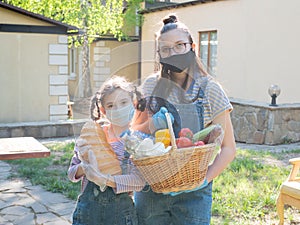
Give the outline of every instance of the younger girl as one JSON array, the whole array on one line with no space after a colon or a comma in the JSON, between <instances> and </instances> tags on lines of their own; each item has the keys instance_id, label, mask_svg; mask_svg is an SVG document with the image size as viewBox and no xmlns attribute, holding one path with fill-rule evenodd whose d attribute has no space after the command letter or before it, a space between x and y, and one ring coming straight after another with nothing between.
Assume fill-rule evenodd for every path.
<instances>
[{"instance_id":1,"label":"younger girl","mask_svg":"<svg viewBox=\"0 0 300 225\"><path fill-rule=\"evenodd\" d=\"M91 100L91 119L97 121L105 116L109 124L102 125L108 141L115 152L122 168L122 175L116 175L112 176L108 174L104 174L99 171L94 170L91 166L87 166L79 160L79 148L89 148L88 143L82 143L83 140L78 140L75 147L75 153L72 159L68 172L68 176L71 181L76 182L82 179L82 190L79 196L73 216L73 225L105 225L109 224L124 225L137 225L137 218L132 199L129 194L131 191L139 191L145 186L145 182L143 178L133 166L129 159L129 155L124 149L124 144L119 137L122 133L128 129L129 123L132 115L134 111L133 96L134 89L132 84L128 82L123 78L118 76L114 76L105 82L100 89ZM98 186L99 184L108 186L104 190Z\"/></svg>"}]
</instances>

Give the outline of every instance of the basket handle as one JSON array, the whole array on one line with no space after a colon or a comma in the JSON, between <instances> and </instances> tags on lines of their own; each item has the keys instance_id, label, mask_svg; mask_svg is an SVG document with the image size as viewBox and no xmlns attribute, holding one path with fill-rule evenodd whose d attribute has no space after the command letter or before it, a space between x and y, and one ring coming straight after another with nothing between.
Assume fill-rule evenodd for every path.
<instances>
[{"instance_id":1,"label":"basket handle","mask_svg":"<svg viewBox=\"0 0 300 225\"><path fill-rule=\"evenodd\" d=\"M171 139L172 150L176 150L177 148L175 136L172 125L170 114L167 111L165 114L167 121L167 123Z\"/></svg>"}]
</instances>

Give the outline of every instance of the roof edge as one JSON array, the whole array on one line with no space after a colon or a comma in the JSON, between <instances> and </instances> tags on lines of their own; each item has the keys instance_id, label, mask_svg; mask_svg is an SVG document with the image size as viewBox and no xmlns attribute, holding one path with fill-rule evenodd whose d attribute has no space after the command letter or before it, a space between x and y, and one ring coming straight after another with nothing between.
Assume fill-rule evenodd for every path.
<instances>
[{"instance_id":1,"label":"roof edge","mask_svg":"<svg viewBox=\"0 0 300 225\"><path fill-rule=\"evenodd\" d=\"M46 17L40 14L34 13L18 7L5 3L1 1L0 2L0 7L2 7L9 10L25 15L35 19L41 20L57 26L62 26L68 29L69 30L79 30L79 28L74 26L63 23L59 21L54 20Z\"/></svg>"},{"instance_id":2,"label":"roof edge","mask_svg":"<svg viewBox=\"0 0 300 225\"><path fill-rule=\"evenodd\" d=\"M100 40L107 41L114 41L129 42L133 42L140 41L140 40L139 36L131 35L133 36L129 36L127 37L129 39L126 39L126 37L123 37L120 39L122 40L120 40L112 35L106 34L108 35L101 35L94 40L93 42L102 41Z\"/></svg>"},{"instance_id":3,"label":"roof edge","mask_svg":"<svg viewBox=\"0 0 300 225\"><path fill-rule=\"evenodd\" d=\"M145 14L153 12L166 10L178 8L190 6L195 5L207 3L212 2L221 1L225 1L223 0L194 0L196 1L191 1L180 3L173 5L164 6L152 8L150 8L139 11L140 14Z\"/></svg>"}]
</instances>

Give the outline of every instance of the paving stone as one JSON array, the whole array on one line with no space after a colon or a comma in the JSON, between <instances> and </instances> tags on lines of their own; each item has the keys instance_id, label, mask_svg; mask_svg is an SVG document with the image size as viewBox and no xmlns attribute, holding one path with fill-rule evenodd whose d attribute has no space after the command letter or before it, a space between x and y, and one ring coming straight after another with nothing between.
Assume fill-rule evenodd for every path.
<instances>
[{"instance_id":1,"label":"paving stone","mask_svg":"<svg viewBox=\"0 0 300 225\"><path fill-rule=\"evenodd\" d=\"M5 220L10 222L15 220L18 219L19 216L15 215L5 214L7 215L3 215L3 217ZM1 211L0 214L1 216Z\"/></svg>"},{"instance_id":2,"label":"paving stone","mask_svg":"<svg viewBox=\"0 0 300 225\"><path fill-rule=\"evenodd\" d=\"M16 201L14 204L21 206L24 206L29 208L33 208L32 205L37 204L35 200L32 198L31 197L31 196L24 194L25 195L20 195L19 194L20 198L17 203Z\"/></svg>"},{"instance_id":3,"label":"paving stone","mask_svg":"<svg viewBox=\"0 0 300 225\"><path fill-rule=\"evenodd\" d=\"M71 225L72 215L76 202L71 200L60 194L46 191L40 186L33 186L29 180L17 179L10 179L11 173L11 167L7 162L0 161L0 225Z\"/></svg>"},{"instance_id":4,"label":"paving stone","mask_svg":"<svg viewBox=\"0 0 300 225\"><path fill-rule=\"evenodd\" d=\"M6 181L1 181L0 186L0 192L5 191L3 190L8 190L11 182L8 180L4 180Z\"/></svg>"},{"instance_id":5,"label":"paving stone","mask_svg":"<svg viewBox=\"0 0 300 225\"><path fill-rule=\"evenodd\" d=\"M64 215L60 217L62 218L70 223L72 223L72 221L73 213L72 213L68 215Z\"/></svg>"},{"instance_id":6,"label":"paving stone","mask_svg":"<svg viewBox=\"0 0 300 225\"><path fill-rule=\"evenodd\" d=\"M27 190L21 187L17 188L16 186L14 189L9 189L4 191L4 193L26 193L27 191Z\"/></svg>"},{"instance_id":7,"label":"paving stone","mask_svg":"<svg viewBox=\"0 0 300 225\"><path fill-rule=\"evenodd\" d=\"M48 222L52 222L61 219L58 216L52 213L47 212L47 213L36 214L36 220L37 224L44 224Z\"/></svg>"},{"instance_id":8,"label":"paving stone","mask_svg":"<svg viewBox=\"0 0 300 225\"><path fill-rule=\"evenodd\" d=\"M40 201L42 200L45 204L50 206L51 204L66 203L70 201L61 194L55 193L48 194L50 193L42 189L39 190L32 190L28 191L31 196L38 201Z\"/></svg>"},{"instance_id":9,"label":"paving stone","mask_svg":"<svg viewBox=\"0 0 300 225\"><path fill-rule=\"evenodd\" d=\"M11 207L4 208L0 213L3 214L12 215L16 215L18 216L27 214L31 212L31 210L29 208L21 206L9 206Z\"/></svg>"},{"instance_id":10,"label":"paving stone","mask_svg":"<svg viewBox=\"0 0 300 225\"><path fill-rule=\"evenodd\" d=\"M2 192L1 195L1 199L6 202L12 203L19 202L17 201L21 198L20 197L13 193L8 193Z\"/></svg>"},{"instance_id":11,"label":"paving stone","mask_svg":"<svg viewBox=\"0 0 300 225\"><path fill-rule=\"evenodd\" d=\"M63 203L50 205L49 208L54 212L61 216L65 215L69 215L72 214L73 211L75 206L75 202L72 202L68 203Z\"/></svg>"},{"instance_id":12,"label":"paving stone","mask_svg":"<svg viewBox=\"0 0 300 225\"><path fill-rule=\"evenodd\" d=\"M22 216L20 216L14 221L12 222L16 225L36 225L35 221L34 217L35 219L35 215L34 213L30 213Z\"/></svg>"},{"instance_id":13,"label":"paving stone","mask_svg":"<svg viewBox=\"0 0 300 225\"><path fill-rule=\"evenodd\" d=\"M10 207L10 203L3 201L1 197L2 196L0 192L0 211L4 208L8 207L9 205Z\"/></svg>"},{"instance_id":14,"label":"paving stone","mask_svg":"<svg viewBox=\"0 0 300 225\"><path fill-rule=\"evenodd\" d=\"M9 193L18 193L27 192L27 189L23 188L27 185L26 184L25 182L20 180L18 180L10 182L9 187L9 189L4 192Z\"/></svg>"},{"instance_id":15,"label":"paving stone","mask_svg":"<svg viewBox=\"0 0 300 225\"><path fill-rule=\"evenodd\" d=\"M44 213L48 212L48 209L43 205L37 202L35 202L29 206L33 209L34 212L38 214L39 213Z\"/></svg>"},{"instance_id":16,"label":"paving stone","mask_svg":"<svg viewBox=\"0 0 300 225\"><path fill-rule=\"evenodd\" d=\"M50 222L45 223L42 225L67 225L72 223L69 222L61 219L59 220L58 220Z\"/></svg>"},{"instance_id":17,"label":"paving stone","mask_svg":"<svg viewBox=\"0 0 300 225\"><path fill-rule=\"evenodd\" d=\"M13 225L13 223L11 223L7 220L0 216L0 225Z\"/></svg>"}]
</instances>

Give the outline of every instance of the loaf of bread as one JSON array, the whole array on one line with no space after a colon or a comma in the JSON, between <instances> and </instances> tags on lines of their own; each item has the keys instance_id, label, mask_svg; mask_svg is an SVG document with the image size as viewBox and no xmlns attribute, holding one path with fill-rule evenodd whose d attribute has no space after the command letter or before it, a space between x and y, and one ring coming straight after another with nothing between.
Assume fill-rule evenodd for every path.
<instances>
[{"instance_id":1,"label":"loaf of bread","mask_svg":"<svg viewBox=\"0 0 300 225\"><path fill-rule=\"evenodd\" d=\"M101 173L113 175L122 174L122 169L121 171L120 163L118 160L116 155L111 146L107 141L106 135L103 130L99 124L93 121L88 121L90 122L86 122L82 128L80 135L80 138L86 140L88 145L90 145L93 152L96 157L97 163L98 163L98 167ZM80 151L79 147L79 153L81 158L86 161L89 162L88 156L88 152Z\"/></svg>"}]
</instances>

